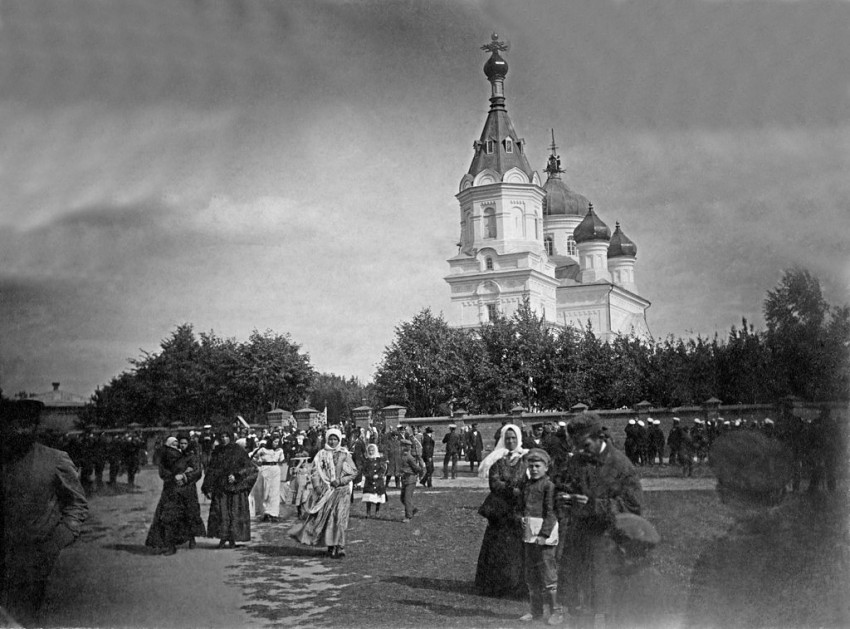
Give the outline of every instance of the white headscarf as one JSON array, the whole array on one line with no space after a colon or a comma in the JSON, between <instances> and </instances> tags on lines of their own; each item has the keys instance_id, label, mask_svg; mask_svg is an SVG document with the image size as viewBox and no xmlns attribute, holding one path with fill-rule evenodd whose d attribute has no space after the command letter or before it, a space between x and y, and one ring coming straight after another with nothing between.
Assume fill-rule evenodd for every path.
<instances>
[{"instance_id":1,"label":"white headscarf","mask_svg":"<svg viewBox=\"0 0 850 629\"><path fill-rule=\"evenodd\" d=\"M509 457L509 462L513 465L528 451L522 447L522 434L518 426L511 424L506 424L501 429L499 440L494 450L484 458L479 465L479 477L484 479L488 478L489 470L497 461L505 457ZM512 430L516 436L517 440L517 444L516 448L509 451L505 445L505 435L508 430Z\"/></svg>"},{"instance_id":2,"label":"white headscarf","mask_svg":"<svg viewBox=\"0 0 850 629\"><path fill-rule=\"evenodd\" d=\"M169 436L166 440L164 444L167 448L168 447L175 449L179 451L179 443L177 438L173 436Z\"/></svg>"},{"instance_id":3,"label":"white headscarf","mask_svg":"<svg viewBox=\"0 0 850 629\"><path fill-rule=\"evenodd\" d=\"M336 428L331 428L326 431L325 440L325 444L324 449L334 451L339 451L342 447L342 434L340 430ZM337 436L338 440L338 445L335 447L331 447L328 443L329 437L333 435Z\"/></svg>"}]
</instances>

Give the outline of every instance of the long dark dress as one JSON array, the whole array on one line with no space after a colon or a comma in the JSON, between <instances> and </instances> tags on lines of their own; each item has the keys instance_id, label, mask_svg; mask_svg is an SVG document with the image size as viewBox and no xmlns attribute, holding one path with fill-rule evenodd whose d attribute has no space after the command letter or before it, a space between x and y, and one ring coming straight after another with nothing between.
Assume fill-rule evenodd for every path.
<instances>
[{"instance_id":1,"label":"long dark dress","mask_svg":"<svg viewBox=\"0 0 850 629\"><path fill-rule=\"evenodd\" d=\"M216 447L213 451L202 487L204 493L210 495L212 500L209 514L207 532L208 537L217 537L223 540L242 541L251 541L249 495L258 475L258 469L250 460L246 451L234 442L227 445ZM230 474L236 478L234 483L227 482Z\"/></svg>"},{"instance_id":2,"label":"long dark dress","mask_svg":"<svg viewBox=\"0 0 850 629\"><path fill-rule=\"evenodd\" d=\"M507 513L502 517L488 519L488 524L484 536L478 559L475 583L477 590L484 595L500 597L521 598L528 595L524 576L524 554L521 515L520 496L514 490L518 489L526 471L526 464L521 458L512 466L506 458L501 458L489 470L489 484L491 493L503 499L507 505Z\"/></svg>"},{"instance_id":3,"label":"long dark dress","mask_svg":"<svg viewBox=\"0 0 850 629\"><path fill-rule=\"evenodd\" d=\"M157 548L166 548L184 543L196 537L206 536L206 532L201 518L196 485L201 475L200 461L194 453L183 453L173 448L163 448L159 461L159 474L163 482L163 488L146 541L146 546ZM186 482L182 485L177 484L175 477L181 474L186 474Z\"/></svg>"}]
</instances>

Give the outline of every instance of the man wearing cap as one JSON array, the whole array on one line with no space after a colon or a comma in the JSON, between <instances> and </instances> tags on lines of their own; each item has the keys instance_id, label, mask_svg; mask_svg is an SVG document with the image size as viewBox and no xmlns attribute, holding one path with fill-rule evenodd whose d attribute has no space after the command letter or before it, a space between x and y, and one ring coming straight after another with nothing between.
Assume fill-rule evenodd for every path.
<instances>
[{"instance_id":1,"label":"man wearing cap","mask_svg":"<svg viewBox=\"0 0 850 629\"><path fill-rule=\"evenodd\" d=\"M570 452L570 446L567 437L566 423L563 420L557 423L557 429L545 437L544 442L544 450L548 453L552 460L551 467L552 472L559 469L565 462L569 456Z\"/></svg>"},{"instance_id":2,"label":"man wearing cap","mask_svg":"<svg viewBox=\"0 0 850 629\"><path fill-rule=\"evenodd\" d=\"M402 482L401 501L404 506L404 515L403 522L406 523L419 511L414 506L414 492L419 476L423 470L422 466L418 460L412 455L412 442L408 439L403 437L400 441L401 451L401 472Z\"/></svg>"},{"instance_id":3,"label":"man wearing cap","mask_svg":"<svg viewBox=\"0 0 850 629\"><path fill-rule=\"evenodd\" d=\"M535 423L531 425L532 432L523 436L523 448L530 449L535 448L544 449L543 428L543 423Z\"/></svg>"},{"instance_id":4,"label":"man wearing cap","mask_svg":"<svg viewBox=\"0 0 850 629\"><path fill-rule=\"evenodd\" d=\"M448 467L450 460L452 465L451 478L455 480L457 472L457 464L461 448L461 443L460 436L457 432L455 424L448 424L449 432L443 438L442 443L445 444L445 453L443 465L443 479L448 479Z\"/></svg>"},{"instance_id":5,"label":"man wearing cap","mask_svg":"<svg viewBox=\"0 0 850 629\"><path fill-rule=\"evenodd\" d=\"M641 484L635 468L624 454L616 449L603 437L601 423L595 414L590 413L574 421L574 434L578 450L555 475L559 520L564 523L563 545L560 560L559 587L572 614L579 616L589 616L597 626L603 626L612 609L613 571L618 564L616 545L611 536L617 513L632 513L640 515L642 498Z\"/></svg>"},{"instance_id":6,"label":"man wearing cap","mask_svg":"<svg viewBox=\"0 0 850 629\"><path fill-rule=\"evenodd\" d=\"M470 431L466 435L466 447L467 457L470 464L470 472L474 472L474 468L477 463L480 463L484 449L482 436L477 427L477 423L472 423Z\"/></svg>"},{"instance_id":7,"label":"man wearing cap","mask_svg":"<svg viewBox=\"0 0 850 629\"><path fill-rule=\"evenodd\" d=\"M625 431L626 438L624 446L626 455L633 464L636 465L639 459L638 453L639 443L639 438L637 421L634 419L629 419Z\"/></svg>"}]
</instances>

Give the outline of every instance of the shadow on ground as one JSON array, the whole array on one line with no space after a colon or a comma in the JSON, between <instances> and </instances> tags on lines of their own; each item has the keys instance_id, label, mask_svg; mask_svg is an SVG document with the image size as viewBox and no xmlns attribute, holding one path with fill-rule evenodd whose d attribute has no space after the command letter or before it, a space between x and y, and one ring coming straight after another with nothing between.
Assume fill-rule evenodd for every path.
<instances>
[{"instance_id":1,"label":"shadow on ground","mask_svg":"<svg viewBox=\"0 0 850 629\"><path fill-rule=\"evenodd\" d=\"M381 580L384 582L407 586L416 589L425 589L467 595L478 595L473 582L448 579L426 578L421 578L402 576L392 576Z\"/></svg>"},{"instance_id":2,"label":"shadow on ground","mask_svg":"<svg viewBox=\"0 0 850 629\"><path fill-rule=\"evenodd\" d=\"M516 615L502 614L498 613L483 607L455 607L451 605L426 601L403 599L398 601L399 604L424 608L436 615L453 618L462 617L486 618L490 619L508 621L517 621Z\"/></svg>"}]
</instances>

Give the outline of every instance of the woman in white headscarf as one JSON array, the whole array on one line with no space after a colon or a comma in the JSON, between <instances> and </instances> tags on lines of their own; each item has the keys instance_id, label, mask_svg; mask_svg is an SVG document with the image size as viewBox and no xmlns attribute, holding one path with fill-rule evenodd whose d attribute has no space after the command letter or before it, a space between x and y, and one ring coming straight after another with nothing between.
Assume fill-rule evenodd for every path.
<instances>
[{"instance_id":1,"label":"woman in white headscarf","mask_svg":"<svg viewBox=\"0 0 850 629\"><path fill-rule=\"evenodd\" d=\"M345 533L349 518L352 487L352 482L358 474L350 453L342 446L342 434L337 428L327 430L325 447L315 455L312 464L311 483L314 496L314 501L303 510L307 519L297 522L287 533L297 541L304 544L318 546L326 546L328 557L340 559L345 556Z\"/></svg>"},{"instance_id":2,"label":"woman in white headscarf","mask_svg":"<svg viewBox=\"0 0 850 629\"><path fill-rule=\"evenodd\" d=\"M528 451L521 447L522 432L516 425L507 424L502 427L496 448L479 465L479 476L489 480L490 493L478 511L488 521L479 555L476 574L476 588L480 593L490 596L519 598L527 595L524 572L523 532L521 522L521 494L520 485L526 475L526 466L523 455Z\"/></svg>"}]
</instances>

